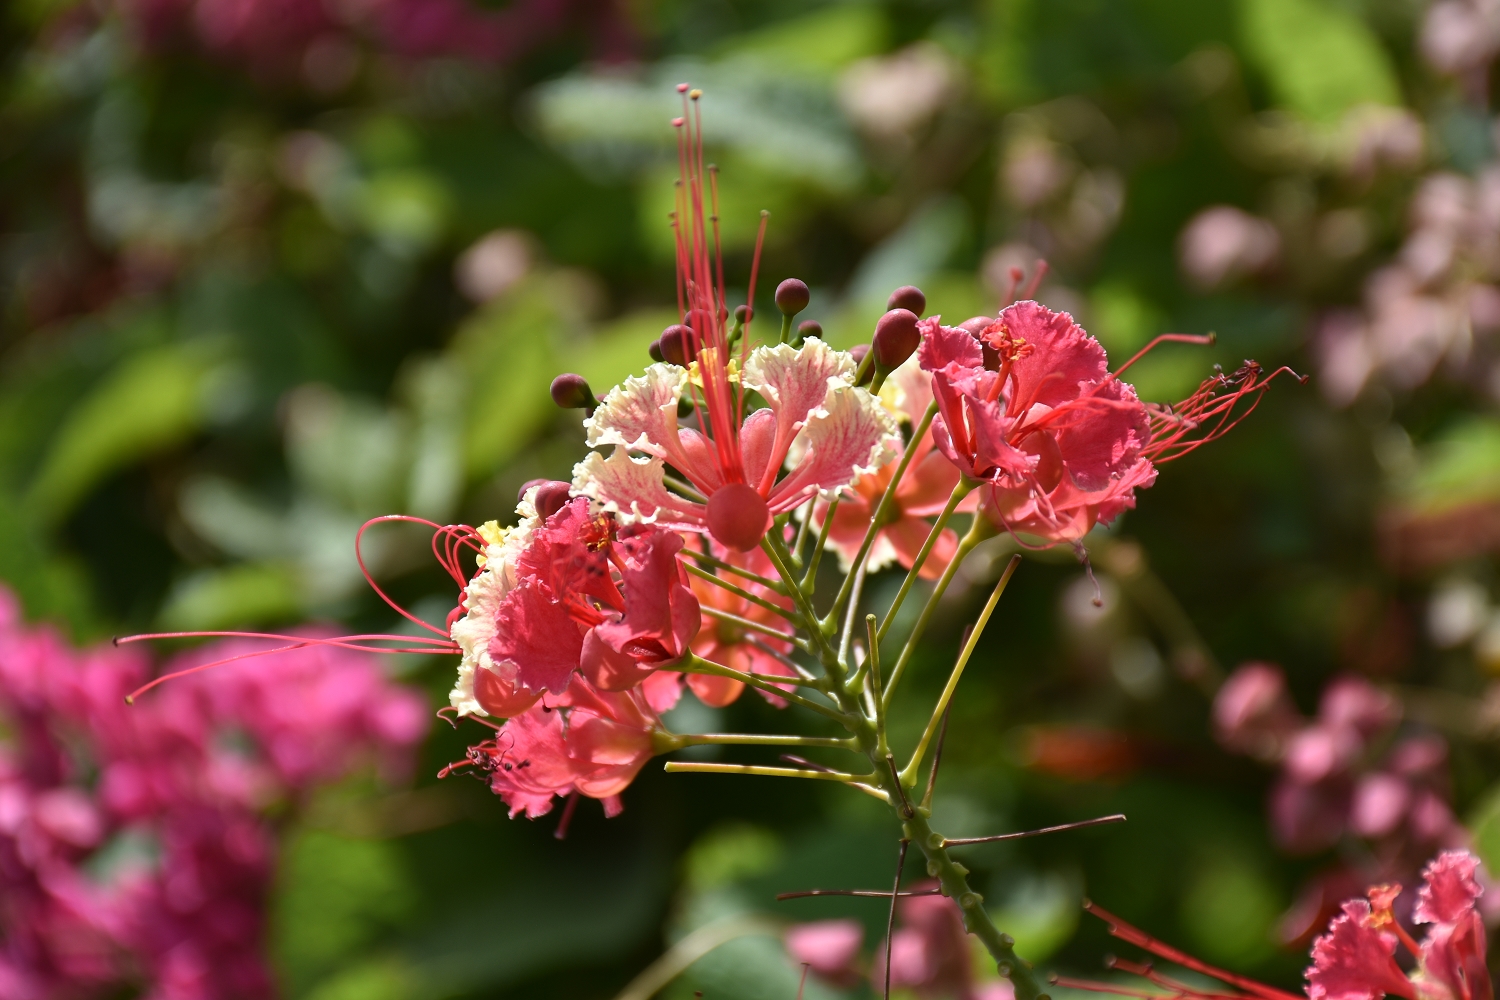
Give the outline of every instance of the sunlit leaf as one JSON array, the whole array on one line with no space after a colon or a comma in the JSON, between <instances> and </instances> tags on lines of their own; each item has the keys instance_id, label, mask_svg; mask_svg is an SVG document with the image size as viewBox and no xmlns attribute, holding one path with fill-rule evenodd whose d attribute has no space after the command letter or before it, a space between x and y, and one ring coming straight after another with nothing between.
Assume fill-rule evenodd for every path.
<instances>
[{"instance_id":1,"label":"sunlit leaf","mask_svg":"<svg viewBox=\"0 0 1500 1000\"><path fill-rule=\"evenodd\" d=\"M1332 123L1358 104L1400 105L1400 90L1388 56L1372 30L1347 8L1321 0L1240 0L1240 28L1243 42L1255 66L1267 80L1279 105L1315 122Z\"/></svg>"}]
</instances>

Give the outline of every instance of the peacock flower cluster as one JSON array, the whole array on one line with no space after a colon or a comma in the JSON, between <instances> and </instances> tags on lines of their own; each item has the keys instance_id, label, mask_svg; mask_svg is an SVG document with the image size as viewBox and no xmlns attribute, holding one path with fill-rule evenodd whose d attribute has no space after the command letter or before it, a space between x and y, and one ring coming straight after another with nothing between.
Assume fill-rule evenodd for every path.
<instances>
[{"instance_id":1,"label":"peacock flower cluster","mask_svg":"<svg viewBox=\"0 0 1500 1000\"><path fill-rule=\"evenodd\" d=\"M442 772L482 778L516 816L541 817L564 801L559 836L582 799L595 799L612 816L649 758L704 744L833 756L829 762L784 753L776 764L672 759L666 771L758 775L836 783L886 804L936 884L910 899L891 950L890 977L926 996L943 992L1037 1000L1041 984L987 914L948 841L929 825L935 765L918 791L925 760L939 756L942 721L980 638L1020 560L1016 555L995 585L912 747L895 747L885 721L938 604L974 546L1004 530L1047 544L1074 543L1130 506L1161 460L1187 453L1242 420L1269 383L1252 362L1232 376L1216 375L1177 408L1146 405L1107 365L1103 349L1069 317L1027 300L954 329L922 316L926 297L910 285L896 289L867 346L845 353L824 342L816 322L791 323L812 301L807 285L789 277L776 289L781 334L759 341L753 311L759 241L748 281L750 303L730 309L719 248L716 172L704 163L698 93L683 86L676 237L678 318L648 350L655 362L598 398L578 375L560 374L550 389L559 406L587 410L583 437L592 451L574 467L572 482L534 482L523 489L515 527L441 525L395 514L364 526L394 520L431 527L433 553L459 589L459 602L441 628L409 613L368 580L394 610L423 632L281 639L287 645L453 654L459 662L449 721L485 727L484 737ZM708 705L727 706L748 689L820 726L818 733L674 733L662 718L688 692ZM893 561L907 573L882 615L864 611L864 580ZM981 984L970 974L966 933L982 941L1003 980ZM829 549L837 553L838 573L820 572ZM924 605L916 616L901 615L913 593Z\"/></svg>"}]
</instances>

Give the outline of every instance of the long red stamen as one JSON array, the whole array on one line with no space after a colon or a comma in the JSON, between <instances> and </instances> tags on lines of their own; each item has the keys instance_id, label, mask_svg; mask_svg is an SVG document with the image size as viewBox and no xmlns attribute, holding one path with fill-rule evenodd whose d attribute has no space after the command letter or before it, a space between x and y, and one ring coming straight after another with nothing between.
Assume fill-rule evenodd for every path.
<instances>
[{"instance_id":1,"label":"long red stamen","mask_svg":"<svg viewBox=\"0 0 1500 1000\"><path fill-rule=\"evenodd\" d=\"M1173 333L1165 333L1157 336L1117 369L1111 376L1117 379L1126 370L1160 344L1166 342L1173 342L1190 343L1200 345L1211 345L1216 342L1216 338L1213 334L1203 335L1193 335Z\"/></svg>"},{"instance_id":2,"label":"long red stamen","mask_svg":"<svg viewBox=\"0 0 1500 1000\"><path fill-rule=\"evenodd\" d=\"M1108 931L1112 936L1136 945L1164 959L1236 987L1262 1000L1305 1000L1299 996L1210 965L1132 926L1087 899L1082 906L1088 912L1104 921L1108 926Z\"/></svg>"},{"instance_id":3,"label":"long red stamen","mask_svg":"<svg viewBox=\"0 0 1500 1000\"><path fill-rule=\"evenodd\" d=\"M443 531L447 527L425 519L403 515L384 515L367 520L357 532L355 542L355 554L361 573L368 584L385 603L406 619L440 636L447 637L448 632L412 615L389 597L378 585L368 570L362 557L361 544L363 533L374 524L388 522L405 522L421 524L432 528L437 531Z\"/></svg>"}]
</instances>

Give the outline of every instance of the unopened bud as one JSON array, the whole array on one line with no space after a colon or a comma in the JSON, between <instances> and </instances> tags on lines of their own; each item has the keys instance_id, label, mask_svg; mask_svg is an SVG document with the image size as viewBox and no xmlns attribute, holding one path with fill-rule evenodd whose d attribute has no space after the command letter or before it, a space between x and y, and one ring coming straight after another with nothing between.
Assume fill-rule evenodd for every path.
<instances>
[{"instance_id":1,"label":"unopened bud","mask_svg":"<svg viewBox=\"0 0 1500 1000\"><path fill-rule=\"evenodd\" d=\"M921 341L917 314L905 308L896 308L887 312L877 324L872 343L876 369L884 374L893 371L908 359L917 349Z\"/></svg>"},{"instance_id":2,"label":"unopened bud","mask_svg":"<svg viewBox=\"0 0 1500 1000\"><path fill-rule=\"evenodd\" d=\"M531 489L535 488L534 505L539 516L545 519L554 514L564 506L570 498L571 490L570 484L565 482L541 479L529 481L522 486L520 492L521 500Z\"/></svg>"},{"instance_id":3,"label":"unopened bud","mask_svg":"<svg viewBox=\"0 0 1500 1000\"><path fill-rule=\"evenodd\" d=\"M996 318L982 315L973 317L963 322L959 327L969 333L980 343L983 354L983 366L990 371L998 371L1000 366L1000 353L984 339L983 333L997 322Z\"/></svg>"},{"instance_id":4,"label":"unopened bud","mask_svg":"<svg viewBox=\"0 0 1500 1000\"><path fill-rule=\"evenodd\" d=\"M775 302L782 313L789 317L794 316L806 309L810 301L810 291L805 282L795 278L788 278L778 285L775 295Z\"/></svg>"},{"instance_id":5,"label":"unopened bud","mask_svg":"<svg viewBox=\"0 0 1500 1000\"><path fill-rule=\"evenodd\" d=\"M664 359L659 341L652 341L648 348L648 352L653 361L661 363Z\"/></svg>"},{"instance_id":6,"label":"unopened bud","mask_svg":"<svg viewBox=\"0 0 1500 1000\"><path fill-rule=\"evenodd\" d=\"M799 341L804 340L809 337L816 337L821 339L823 336L823 329L818 321L808 320L799 324L797 330L797 334Z\"/></svg>"},{"instance_id":7,"label":"unopened bud","mask_svg":"<svg viewBox=\"0 0 1500 1000\"><path fill-rule=\"evenodd\" d=\"M753 313L748 305L743 304L736 307L733 314L737 323L741 325L745 324L749 319L753 318Z\"/></svg>"},{"instance_id":8,"label":"unopened bud","mask_svg":"<svg viewBox=\"0 0 1500 1000\"><path fill-rule=\"evenodd\" d=\"M905 309L920 317L925 311L926 301L925 294L915 286L908 285L900 287L893 291L888 299L887 309Z\"/></svg>"},{"instance_id":9,"label":"unopened bud","mask_svg":"<svg viewBox=\"0 0 1500 1000\"><path fill-rule=\"evenodd\" d=\"M550 391L553 401L560 407L566 409L593 409L598 403L585 379L580 375L572 373L565 373L556 377L551 384Z\"/></svg>"},{"instance_id":10,"label":"unopened bud","mask_svg":"<svg viewBox=\"0 0 1500 1000\"><path fill-rule=\"evenodd\" d=\"M688 365L691 340L691 330L684 325L675 324L666 328L657 343L663 360L668 363L685 367Z\"/></svg>"}]
</instances>

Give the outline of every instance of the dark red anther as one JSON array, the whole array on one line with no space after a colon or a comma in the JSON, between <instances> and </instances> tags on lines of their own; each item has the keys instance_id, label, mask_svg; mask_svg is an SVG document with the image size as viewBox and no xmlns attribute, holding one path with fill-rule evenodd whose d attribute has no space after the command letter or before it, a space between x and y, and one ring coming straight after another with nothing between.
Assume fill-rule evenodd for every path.
<instances>
[{"instance_id":1,"label":"dark red anther","mask_svg":"<svg viewBox=\"0 0 1500 1000\"><path fill-rule=\"evenodd\" d=\"M657 342L663 362L686 367L690 361L691 339L691 329L681 324L675 324L666 328Z\"/></svg>"},{"instance_id":2,"label":"dark red anther","mask_svg":"<svg viewBox=\"0 0 1500 1000\"><path fill-rule=\"evenodd\" d=\"M707 517L710 533L720 543L736 551L747 552L757 547L770 526L771 517L766 500L752 487L743 483L730 483L720 488L710 496L707 506Z\"/></svg>"},{"instance_id":3,"label":"dark red anther","mask_svg":"<svg viewBox=\"0 0 1500 1000\"><path fill-rule=\"evenodd\" d=\"M816 337L821 339L823 335L823 329L818 321L808 320L799 324L797 328L799 339L804 340L810 337Z\"/></svg>"},{"instance_id":4,"label":"dark red anther","mask_svg":"<svg viewBox=\"0 0 1500 1000\"><path fill-rule=\"evenodd\" d=\"M921 341L917 314L905 308L896 308L887 312L877 324L872 343L877 371L887 373L896 369L915 352Z\"/></svg>"},{"instance_id":5,"label":"dark red anther","mask_svg":"<svg viewBox=\"0 0 1500 1000\"><path fill-rule=\"evenodd\" d=\"M887 309L905 309L920 317L925 311L926 301L925 294L915 286L908 285L899 287L892 292L888 300Z\"/></svg>"},{"instance_id":6,"label":"dark red anther","mask_svg":"<svg viewBox=\"0 0 1500 1000\"><path fill-rule=\"evenodd\" d=\"M785 315L789 317L794 316L806 309L810 301L810 292L808 287L801 279L789 278L780 283L776 289L775 300L778 309Z\"/></svg>"},{"instance_id":7,"label":"dark red anther","mask_svg":"<svg viewBox=\"0 0 1500 1000\"><path fill-rule=\"evenodd\" d=\"M550 390L553 401L560 407L566 409L594 409L598 404L586 380L580 375L572 373L565 373L556 377L551 384Z\"/></svg>"}]
</instances>

